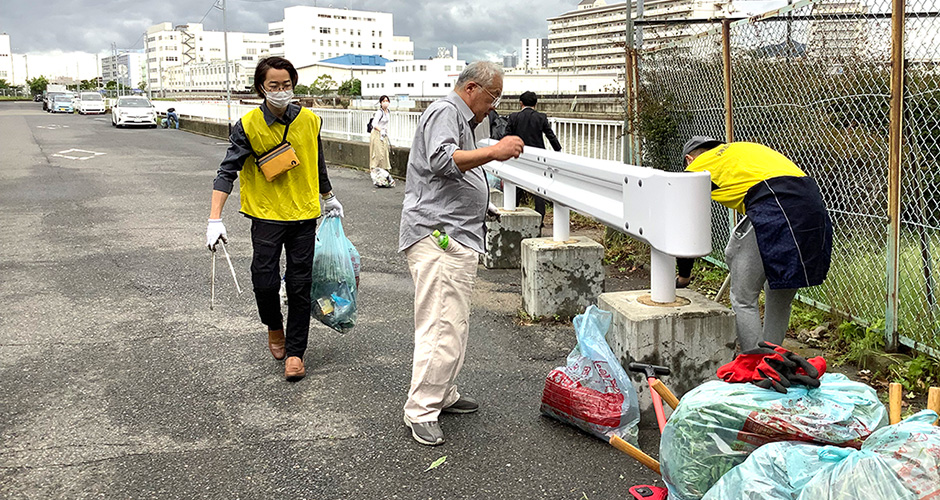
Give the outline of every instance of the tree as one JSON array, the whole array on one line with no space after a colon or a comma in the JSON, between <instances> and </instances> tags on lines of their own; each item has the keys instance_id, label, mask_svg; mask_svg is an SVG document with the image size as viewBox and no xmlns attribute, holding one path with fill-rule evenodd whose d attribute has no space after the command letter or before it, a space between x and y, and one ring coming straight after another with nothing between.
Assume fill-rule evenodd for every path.
<instances>
[{"instance_id":1,"label":"tree","mask_svg":"<svg viewBox=\"0 0 940 500\"><path fill-rule=\"evenodd\" d=\"M11 88L11 85L4 79L0 79L0 89L6 89Z\"/></svg>"},{"instance_id":2,"label":"tree","mask_svg":"<svg viewBox=\"0 0 940 500\"><path fill-rule=\"evenodd\" d=\"M105 85L105 89L110 90L116 90L117 88L117 81L113 80L111 80Z\"/></svg>"},{"instance_id":3,"label":"tree","mask_svg":"<svg viewBox=\"0 0 940 500\"><path fill-rule=\"evenodd\" d=\"M44 92L47 88L48 84L48 80L43 76L39 76L32 79L28 79L27 81L31 94L40 94Z\"/></svg>"},{"instance_id":4,"label":"tree","mask_svg":"<svg viewBox=\"0 0 940 500\"><path fill-rule=\"evenodd\" d=\"M355 96L361 96L361 82L359 79L353 78L342 83L339 87L337 91L338 95Z\"/></svg>"},{"instance_id":5,"label":"tree","mask_svg":"<svg viewBox=\"0 0 940 500\"><path fill-rule=\"evenodd\" d=\"M81 82L80 89L83 90L92 90L96 89L97 85L97 84L96 80L82 80Z\"/></svg>"},{"instance_id":6,"label":"tree","mask_svg":"<svg viewBox=\"0 0 940 500\"><path fill-rule=\"evenodd\" d=\"M138 83L138 87L137 88L142 91L146 91L147 87L147 82L142 80Z\"/></svg>"},{"instance_id":7,"label":"tree","mask_svg":"<svg viewBox=\"0 0 940 500\"><path fill-rule=\"evenodd\" d=\"M315 80L313 84L310 87L310 93L314 95L322 95L337 87L336 82L328 74L323 74Z\"/></svg>"},{"instance_id":8,"label":"tree","mask_svg":"<svg viewBox=\"0 0 940 500\"><path fill-rule=\"evenodd\" d=\"M294 93L297 95L309 95L310 93L310 88L307 86L302 84L298 84L298 85L294 87Z\"/></svg>"}]
</instances>

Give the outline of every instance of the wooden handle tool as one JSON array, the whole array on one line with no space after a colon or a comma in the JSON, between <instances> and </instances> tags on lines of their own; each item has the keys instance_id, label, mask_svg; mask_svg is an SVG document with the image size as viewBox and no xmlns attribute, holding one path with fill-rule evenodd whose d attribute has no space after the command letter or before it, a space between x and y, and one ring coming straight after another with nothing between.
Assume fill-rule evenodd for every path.
<instances>
[{"instance_id":1,"label":"wooden handle tool","mask_svg":"<svg viewBox=\"0 0 940 500\"><path fill-rule=\"evenodd\" d=\"M610 438L609 443L619 450L627 454L645 466L661 475L660 467L660 463L642 451L615 435Z\"/></svg>"}]
</instances>

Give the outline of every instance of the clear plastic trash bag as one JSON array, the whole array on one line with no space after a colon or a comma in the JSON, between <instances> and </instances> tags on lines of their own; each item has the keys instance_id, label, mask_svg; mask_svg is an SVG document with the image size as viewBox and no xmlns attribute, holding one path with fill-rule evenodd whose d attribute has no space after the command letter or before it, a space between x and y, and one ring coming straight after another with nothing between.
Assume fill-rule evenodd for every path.
<instances>
[{"instance_id":1,"label":"clear plastic trash bag","mask_svg":"<svg viewBox=\"0 0 940 500\"><path fill-rule=\"evenodd\" d=\"M887 424L887 414L874 389L864 384L852 381L840 374L826 374L821 379L821 387L814 389L793 385L785 395L749 384L714 381L705 383L686 394L664 428L660 449L663 479L669 489L671 500L699 500L730 470L745 461L750 454L760 446L771 442L794 441L858 448L871 433Z\"/></svg>"},{"instance_id":2,"label":"clear plastic trash bag","mask_svg":"<svg viewBox=\"0 0 940 500\"><path fill-rule=\"evenodd\" d=\"M636 442L637 426L640 417L636 391L631 380L607 343L605 337L611 323L612 314L591 305L573 320L578 343L568 356L566 365L552 370L546 378L540 410L544 414L577 427L606 441L613 435L634 443Z\"/></svg>"},{"instance_id":3,"label":"clear plastic trash bag","mask_svg":"<svg viewBox=\"0 0 940 500\"><path fill-rule=\"evenodd\" d=\"M311 294L311 314L323 324L341 333L345 333L355 326L357 315L357 270L353 263L359 264L358 253L345 235L340 218L335 216L327 216L317 231L313 264Z\"/></svg>"}]
</instances>

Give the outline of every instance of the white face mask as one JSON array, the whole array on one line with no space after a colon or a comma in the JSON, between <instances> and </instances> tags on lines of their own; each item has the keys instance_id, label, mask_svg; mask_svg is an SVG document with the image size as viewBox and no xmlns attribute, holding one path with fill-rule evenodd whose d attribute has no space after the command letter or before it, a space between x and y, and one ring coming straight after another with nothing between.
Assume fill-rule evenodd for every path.
<instances>
[{"instance_id":1,"label":"white face mask","mask_svg":"<svg viewBox=\"0 0 940 500\"><path fill-rule=\"evenodd\" d=\"M265 98L270 107L277 109L282 109L286 108L294 96L293 90L285 90L287 91L271 92L265 92Z\"/></svg>"}]
</instances>

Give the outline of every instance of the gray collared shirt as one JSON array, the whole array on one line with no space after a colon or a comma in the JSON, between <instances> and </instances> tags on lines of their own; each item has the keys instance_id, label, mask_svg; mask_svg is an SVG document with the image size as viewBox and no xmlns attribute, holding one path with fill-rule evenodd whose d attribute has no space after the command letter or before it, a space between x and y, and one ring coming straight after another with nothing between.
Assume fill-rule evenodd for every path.
<instances>
[{"instance_id":1,"label":"gray collared shirt","mask_svg":"<svg viewBox=\"0 0 940 500\"><path fill-rule=\"evenodd\" d=\"M445 97L432 103L421 116L409 155L400 230L399 250L403 251L438 229L468 248L480 253L484 251L485 228L484 220L489 198L489 192L483 169L478 167L462 173L452 158L455 151L476 149L474 138L474 114L458 94L452 92Z\"/></svg>"}]
</instances>

